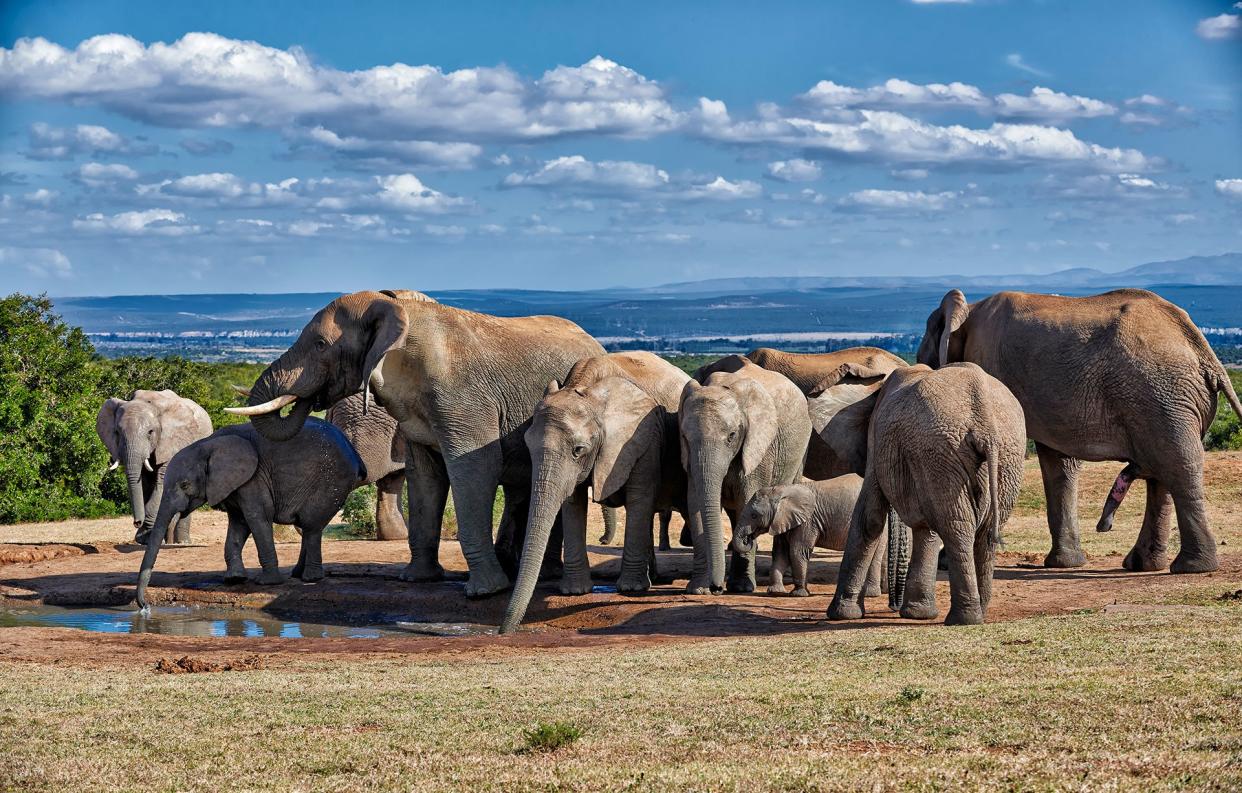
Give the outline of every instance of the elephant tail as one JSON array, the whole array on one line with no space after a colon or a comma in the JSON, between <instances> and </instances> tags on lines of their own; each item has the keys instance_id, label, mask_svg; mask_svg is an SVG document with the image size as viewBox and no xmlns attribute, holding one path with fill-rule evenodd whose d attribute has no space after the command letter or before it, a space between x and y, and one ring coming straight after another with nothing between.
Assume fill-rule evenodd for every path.
<instances>
[{"instance_id":1,"label":"elephant tail","mask_svg":"<svg viewBox=\"0 0 1242 793\"><path fill-rule=\"evenodd\" d=\"M999 547L1000 541L1001 517L999 479L999 451L994 443L989 443L987 447L987 459L989 483L991 521L989 542L993 548Z\"/></svg>"},{"instance_id":2,"label":"elephant tail","mask_svg":"<svg viewBox=\"0 0 1242 793\"><path fill-rule=\"evenodd\" d=\"M1219 370L1217 376L1216 393L1223 392L1229 404L1237 416L1242 420L1242 403L1239 402L1239 398L1233 386L1228 373L1223 366L1219 366Z\"/></svg>"}]
</instances>

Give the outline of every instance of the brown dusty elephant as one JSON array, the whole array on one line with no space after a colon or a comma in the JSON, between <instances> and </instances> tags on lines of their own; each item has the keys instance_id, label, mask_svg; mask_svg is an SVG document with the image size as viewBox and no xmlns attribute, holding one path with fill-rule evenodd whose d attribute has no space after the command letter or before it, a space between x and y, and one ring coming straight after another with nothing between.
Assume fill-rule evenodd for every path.
<instances>
[{"instance_id":1,"label":"brown dusty elephant","mask_svg":"<svg viewBox=\"0 0 1242 793\"><path fill-rule=\"evenodd\" d=\"M342 506L347 495L368 477L364 464L339 429L325 421L309 417L300 432L286 442L268 441L250 423L225 427L181 450L168 464L167 480L170 484L161 501L140 570L137 592L138 606L146 608L145 594L160 548L163 529L204 504L223 508L229 516L225 548L226 582L246 580L241 553L247 537L253 535L262 568L259 583L274 584L282 581L273 535L273 523L290 524L301 529L301 552L291 575L306 582L322 580L321 533Z\"/></svg>"},{"instance_id":2,"label":"brown dusty elephant","mask_svg":"<svg viewBox=\"0 0 1242 793\"><path fill-rule=\"evenodd\" d=\"M162 493L162 487L167 464L177 452L192 443L211 434L213 426L208 415L196 402L179 396L172 390L155 391L137 390L131 400L111 398L105 401L97 416L97 433L111 456L111 470L122 464L125 469L137 542L145 542L155 520ZM189 543L190 516L187 512L171 531L168 541Z\"/></svg>"},{"instance_id":3,"label":"brown dusty elephant","mask_svg":"<svg viewBox=\"0 0 1242 793\"><path fill-rule=\"evenodd\" d=\"M726 585L721 508L728 513L733 526L737 525L739 512L761 487L796 482L803 469L811 427L805 396L786 376L765 369L740 356L730 356L700 369L685 386L678 411L681 441L681 460L688 477L688 522L694 549L694 569L686 591L691 594L719 593ZM749 592L755 589L755 558L753 544L748 551L733 551L727 585L730 592Z\"/></svg>"},{"instance_id":4,"label":"brown dusty elephant","mask_svg":"<svg viewBox=\"0 0 1242 793\"><path fill-rule=\"evenodd\" d=\"M943 541L948 563L952 603L945 624L978 624L984 620L989 600L996 547L1020 489L1026 444L1023 410L1016 399L1001 382L973 364L950 364L937 370L918 365L893 372L882 387L871 416L866 474L852 518L834 598L828 610L829 619L855 619L864 615L863 587L892 507L913 533L912 550L901 615L912 620L936 618L935 585L938 548Z\"/></svg>"},{"instance_id":5,"label":"brown dusty elephant","mask_svg":"<svg viewBox=\"0 0 1242 793\"><path fill-rule=\"evenodd\" d=\"M768 593L785 594L783 574L786 567L791 569L794 588L792 596L809 596L807 584L808 567L812 552L816 547L839 551L844 550L853 510L863 483L862 476L852 473L821 481L807 481L763 488L753 496L742 511L733 536L733 546L745 549L759 536L769 532L773 537L771 576ZM881 590L883 554L876 553L867 584L867 595L879 595Z\"/></svg>"},{"instance_id":6,"label":"brown dusty elephant","mask_svg":"<svg viewBox=\"0 0 1242 793\"><path fill-rule=\"evenodd\" d=\"M935 367L958 361L974 362L1007 385L1024 409L1028 436L1036 443L1044 484L1053 546L1044 563L1050 567L1077 567L1085 563L1076 516L1077 482L1081 461L1119 460L1134 464L1148 474L1146 515L1136 543L1122 563L1127 570L1154 571L1167 566L1167 541L1175 508L1182 547L1169 568L1176 573L1217 570L1216 541L1208 525L1203 484L1203 437L1216 414L1218 394L1223 392L1235 411L1242 411L1224 368L1186 312L1145 290L1121 289L1088 298L1002 292L970 305L960 291L952 289L929 317L917 361Z\"/></svg>"},{"instance_id":7,"label":"brown dusty elephant","mask_svg":"<svg viewBox=\"0 0 1242 793\"><path fill-rule=\"evenodd\" d=\"M504 487L507 523L525 527L530 484L530 460L521 434L549 380L564 378L577 360L604 353L602 347L574 323L555 317L498 318L411 297L411 293L370 291L347 294L333 301L313 317L292 347L263 372L252 389L248 408L230 409L250 417L257 430L272 441L293 437L312 409L325 409L355 392L371 394L398 422L402 434L411 442L409 541L412 559L401 577L419 582L443 577L438 558L440 520L450 484L459 526L459 540L470 571L465 594L476 597L502 591L510 585L492 540L492 507L497 486ZM279 413L286 405L293 405L288 417Z\"/></svg>"},{"instance_id":8,"label":"brown dusty elephant","mask_svg":"<svg viewBox=\"0 0 1242 793\"><path fill-rule=\"evenodd\" d=\"M593 588L585 537L588 496L608 506L627 508L619 592L640 592L650 588L655 560L652 534L654 515L674 508L685 513L686 482L679 455L677 406L689 376L660 357L648 352L620 352L580 360L569 373L562 387L554 380L537 406L525 437L532 463L530 515L519 573L501 629L504 633L516 629L528 607L556 514L562 514L564 530L564 569L560 590L566 594L585 594Z\"/></svg>"}]
</instances>

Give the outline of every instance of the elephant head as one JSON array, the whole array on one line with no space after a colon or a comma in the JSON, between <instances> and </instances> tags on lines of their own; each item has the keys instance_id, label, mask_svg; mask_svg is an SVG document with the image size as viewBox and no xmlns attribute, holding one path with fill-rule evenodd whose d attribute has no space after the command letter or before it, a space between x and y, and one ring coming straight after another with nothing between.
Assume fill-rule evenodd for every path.
<instances>
[{"instance_id":1,"label":"elephant head","mask_svg":"<svg viewBox=\"0 0 1242 793\"><path fill-rule=\"evenodd\" d=\"M954 338L954 334L959 331L970 315L970 308L961 290L954 289L946 293L939 307L928 316L925 332L916 355L916 362L935 369L957 360L961 360L961 352L964 345L964 338Z\"/></svg>"},{"instance_id":2,"label":"elephant head","mask_svg":"<svg viewBox=\"0 0 1242 793\"><path fill-rule=\"evenodd\" d=\"M743 478L755 471L775 441L778 433L778 416L775 401L763 386L743 374L719 371L708 377L704 385L693 379L687 383L682 395L679 411L682 463L689 478L688 503L691 514L701 520L707 547L707 572L712 592L723 590L725 573L724 546L721 521L722 488L727 475L735 469Z\"/></svg>"},{"instance_id":3,"label":"elephant head","mask_svg":"<svg viewBox=\"0 0 1242 793\"><path fill-rule=\"evenodd\" d=\"M741 552L746 552L757 537L769 532L774 536L778 536L810 521L815 507L815 495L809 488L797 485L778 485L761 489L751 498L739 516L739 525L735 528L732 547Z\"/></svg>"},{"instance_id":4,"label":"elephant head","mask_svg":"<svg viewBox=\"0 0 1242 793\"><path fill-rule=\"evenodd\" d=\"M137 585L137 602L141 609L146 609L145 593L167 528L189 513L205 504L216 505L253 477L258 465L258 453L251 442L237 435L216 433L187 447L175 455L168 465L165 478L165 486L153 528L149 535Z\"/></svg>"},{"instance_id":5,"label":"elephant head","mask_svg":"<svg viewBox=\"0 0 1242 793\"><path fill-rule=\"evenodd\" d=\"M262 373L250 391L247 408L225 408L230 413L249 416L256 429L268 440L285 441L298 434L311 410L324 410L345 397L360 390L369 395L368 384L383 356L404 346L409 325L406 309L389 293L367 291L343 295L318 312L304 328L297 341ZM281 410L290 403L294 406L287 416L281 416Z\"/></svg>"},{"instance_id":6,"label":"elephant head","mask_svg":"<svg viewBox=\"0 0 1242 793\"><path fill-rule=\"evenodd\" d=\"M502 633L514 630L523 618L534 589L553 524L563 504L578 486L589 480L595 501L603 501L621 490L638 460L655 444L659 444L663 438L664 407L627 378L610 376L586 388L561 388L556 381L551 382L536 409L524 437L531 456L532 469L531 500L526 538L517 579L501 629Z\"/></svg>"},{"instance_id":7,"label":"elephant head","mask_svg":"<svg viewBox=\"0 0 1242 793\"><path fill-rule=\"evenodd\" d=\"M154 464L167 462L168 458L157 455L157 451L164 452L160 411L155 404L142 399L124 400L109 398L102 406L97 416L97 433L110 453L110 470L124 464L134 525L137 530L149 525L155 517L146 514L142 480L143 471L154 472Z\"/></svg>"}]
</instances>

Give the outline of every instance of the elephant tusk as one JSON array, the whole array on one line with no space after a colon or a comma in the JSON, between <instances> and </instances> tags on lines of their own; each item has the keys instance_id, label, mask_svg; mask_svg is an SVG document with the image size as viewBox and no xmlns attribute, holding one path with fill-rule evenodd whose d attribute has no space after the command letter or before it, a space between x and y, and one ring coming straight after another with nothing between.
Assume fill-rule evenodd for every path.
<instances>
[{"instance_id":1,"label":"elephant tusk","mask_svg":"<svg viewBox=\"0 0 1242 793\"><path fill-rule=\"evenodd\" d=\"M111 460L107 470L110 471L116 470L119 466L119 460Z\"/></svg>"},{"instance_id":2,"label":"elephant tusk","mask_svg":"<svg viewBox=\"0 0 1242 793\"><path fill-rule=\"evenodd\" d=\"M143 468L149 472L153 471L149 458L143 460Z\"/></svg>"},{"instance_id":3,"label":"elephant tusk","mask_svg":"<svg viewBox=\"0 0 1242 793\"><path fill-rule=\"evenodd\" d=\"M248 398L252 392L250 388L235 384L230 384L230 388L237 393Z\"/></svg>"},{"instance_id":4,"label":"elephant tusk","mask_svg":"<svg viewBox=\"0 0 1242 793\"><path fill-rule=\"evenodd\" d=\"M224 412L236 415L248 416L263 415L277 411L298 399L297 395L285 394L258 405L242 407L225 407Z\"/></svg>"}]
</instances>

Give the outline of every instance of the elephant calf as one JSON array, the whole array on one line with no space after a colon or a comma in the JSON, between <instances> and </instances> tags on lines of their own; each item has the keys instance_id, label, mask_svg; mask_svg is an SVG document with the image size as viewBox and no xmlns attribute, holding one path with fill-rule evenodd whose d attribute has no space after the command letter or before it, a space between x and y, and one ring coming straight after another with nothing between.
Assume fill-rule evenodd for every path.
<instances>
[{"instance_id":1,"label":"elephant calf","mask_svg":"<svg viewBox=\"0 0 1242 793\"><path fill-rule=\"evenodd\" d=\"M864 480L858 474L846 474L832 479L763 488L752 497L742 512L739 525L733 536L734 546L745 552L759 535L770 533L774 536L769 592L784 594L783 572L787 566L791 569L795 596L808 597L807 576L810 557L815 547L840 551L845 548L851 517ZM868 581L867 594L880 594L880 568L883 557L877 552Z\"/></svg>"},{"instance_id":2,"label":"elephant calf","mask_svg":"<svg viewBox=\"0 0 1242 793\"><path fill-rule=\"evenodd\" d=\"M901 616L912 619L933 619L937 614L935 590L938 536L946 548L952 603L945 624L978 624L984 619L991 592L992 569L1001 526L1005 523L1019 494L1026 443L1023 408L1003 384L973 364L951 364L934 371L920 364L891 373L873 406L869 427L869 452L864 480L851 524L834 598L827 613L830 619L856 619L864 615L863 588L868 568L878 547L891 506L915 535Z\"/></svg>"},{"instance_id":3,"label":"elephant calf","mask_svg":"<svg viewBox=\"0 0 1242 793\"><path fill-rule=\"evenodd\" d=\"M142 563L137 590L138 606L146 609L145 593L158 555L165 528L204 504L221 507L228 513L228 530L225 547L226 583L244 580L246 576L240 553L248 536L253 534L263 572L257 580L265 585L282 582L273 536L273 523L292 524L302 530L300 555L291 575L307 582L323 579L320 543L323 530L342 507L347 495L368 477L364 464L340 430L328 422L309 417L301 430L287 442L267 441L250 423L226 427L186 447L169 461L165 489Z\"/></svg>"}]
</instances>

